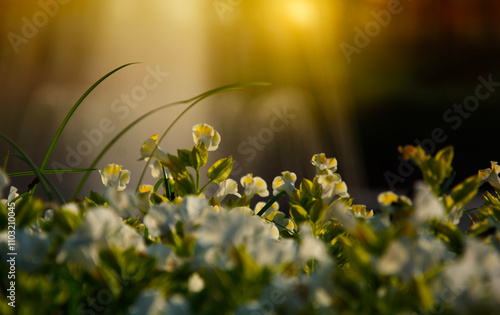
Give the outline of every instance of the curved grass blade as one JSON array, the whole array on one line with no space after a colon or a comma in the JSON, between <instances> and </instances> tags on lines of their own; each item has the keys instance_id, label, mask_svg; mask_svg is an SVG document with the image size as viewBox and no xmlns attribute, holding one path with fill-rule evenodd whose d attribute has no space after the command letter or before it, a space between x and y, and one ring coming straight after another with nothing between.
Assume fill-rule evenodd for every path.
<instances>
[{"instance_id":1,"label":"curved grass blade","mask_svg":"<svg viewBox=\"0 0 500 315\"><path fill-rule=\"evenodd\" d=\"M45 167L59 138L62 132L70 119L76 110L86 97L103 81L113 74L121 69L130 65L137 64L137 63L129 63L121 66L111 71L102 77L97 81L81 96L68 113L63 121L59 127L51 143L42 163L40 168L42 171Z\"/></svg>"},{"instance_id":2,"label":"curved grass blade","mask_svg":"<svg viewBox=\"0 0 500 315\"><path fill-rule=\"evenodd\" d=\"M157 144L153 150L143 169L142 173L137 186L136 190L137 192L141 184L147 168L151 160L151 158L155 153L158 148L158 144L162 141L171 129L182 116L198 103L204 99L216 94L229 91L242 89L246 86L267 86L271 83L263 82L248 82L244 83L241 83L229 85L214 89L194 98L196 100L176 117L176 118L169 126L158 140Z\"/></svg>"},{"instance_id":3,"label":"curved grass blade","mask_svg":"<svg viewBox=\"0 0 500 315\"><path fill-rule=\"evenodd\" d=\"M284 191L282 191L275 196L268 202L266 204L258 213L257 216L262 216L268 208L270 208L274 202L275 202L282 196L286 194L286 192Z\"/></svg>"},{"instance_id":4,"label":"curved grass blade","mask_svg":"<svg viewBox=\"0 0 500 315\"><path fill-rule=\"evenodd\" d=\"M71 173L75 173L91 171L98 170L96 169L46 169L44 170L40 170L42 174L56 174ZM34 175L36 174L32 171L23 171L19 172L16 172L5 174L10 177L27 176Z\"/></svg>"},{"instance_id":5,"label":"curved grass blade","mask_svg":"<svg viewBox=\"0 0 500 315\"><path fill-rule=\"evenodd\" d=\"M13 141L9 138L3 134L0 134L0 137L7 141L11 145L18 151L20 155L19 157L26 163L27 163L34 173L39 179L49 199L52 199L52 196L47 186L47 183L57 196L62 205L65 203L64 200L59 193L52 183L46 178L44 174L41 173L39 168L34 165L34 164L24 151Z\"/></svg>"},{"instance_id":6,"label":"curved grass blade","mask_svg":"<svg viewBox=\"0 0 500 315\"><path fill-rule=\"evenodd\" d=\"M206 92L189 99L172 103L167 104L156 108L144 114L135 120L127 126L119 133L108 143L94 160L89 167L89 169L93 169L104 155L118 139L134 126L145 118L157 112L172 106L184 104L192 102L198 99L207 97L211 95L219 93L225 91L233 90L242 88L244 86L263 86L270 85L269 83L261 82L247 82L249 83L244 83L229 85L217 88ZM91 172L86 172L81 180L78 185L72 198L74 199L76 198Z\"/></svg>"},{"instance_id":7,"label":"curved grass blade","mask_svg":"<svg viewBox=\"0 0 500 315\"><path fill-rule=\"evenodd\" d=\"M31 162L33 161L28 160L24 157L23 156L15 155L15 156L20 158L33 168L37 173L36 174L35 172L36 178L38 178L40 183L46 183L55 194L57 198L61 204L65 204L65 202L62 196L57 189L47 177L41 171L38 167ZM28 187L32 194L34 194L34 189L30 187L30 184ZM49 199L52 201L52 197L49 191L48 193L47 191ZM33 188L35 185L37 184L33 184Z\"/></svg>"}]
</instances>

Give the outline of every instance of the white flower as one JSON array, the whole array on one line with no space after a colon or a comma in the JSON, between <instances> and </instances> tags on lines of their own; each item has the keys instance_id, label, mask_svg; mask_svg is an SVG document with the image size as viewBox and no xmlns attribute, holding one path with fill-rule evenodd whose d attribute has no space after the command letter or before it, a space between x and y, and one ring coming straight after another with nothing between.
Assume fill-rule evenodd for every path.
<instances>
[{"instance_id":1,"label":"white flower","mask_svg":"<svg viewBox=\"0 0 500 315\"><path fill-rule=\"evenodd\" d=\"M327 175L332 173L336 171L337 169L337 160L334 158L326 158L325 154L323 153L319 153L321 154L315 154L312 158L311 162L316 168L316 174L318 175L323 174Z\"/></svg>"},{"instance_id":2,"label":"white flower","mask_svg":"<svg viewBox=\"0 0 500 315\"><path fill-rule=\"evenodd\" d=\"M173 272L176 268L180 266L184 263L183 259L179 258L175 253L171 247L163 244L159 242L156 242L147 247L147 254L152 257L156 258L157 263L156 266L158 269L163 270L169 272Z\"/></svg>"},{"instance_id":3,"label":"white flower","mask_svg":"<svg viewBox=\"0 0 500 315\"><path fill-rule=\"evenodd\" d=\"M95 208L88 211L81 223L66 240L59 252L56 259L57 263L64 263L69 261L80 264L91 271L99 265L99 251L112 248L124 249L133 248L140 252L145 252L145 245L142 236L137 233L133 228L125 224L110 208Z\"/></svg>"},{"instance_id":4,"label":"white flower","mask_svg":"<svg viewBox=\"0 0 500 315\"><path fill-rule=\"evenodd\" d=\"M269 196L269 192L267 189L267 185L265 181L260 177L253 177L253 174L247 174L241 178L240 182L244 189L244 192L247 198L250 199L256 194L257 194L262 197L266 197Z\"/></svg>"},{"instance_id":5,"label":"white flower","mask_svg":"<svg viewBox=\"0 0 500 315\"><path fill-rule=\"evenodd\" d=\"M192 314L189 305L184 296L177 294L172 295L166 298L160 290L157 289L153 290L143 290L129 310L127 314L132 315L187 315Z\"/></svg>"},{"instance_id":6,"label":"white flower","mask_svg":"<svg viewBox=\"0 0 500 315\"><path fill-rule=\"evenodd\" d=\"M326 211L324 219L326 221L334 218L338 219L341 224L349 231L354 231L358 224L354 214L348 208L345 203L340 202L336 202L329 206L329 207Z\"/></svg>"},{"instance_id":7,"label":"white flower","mask_svg":"<svg viewBox=\"0 0 500 315\"><path fill-rule=\"evenodd\" d=\"M500 305L500 256L493 246L474 238L470 238L466 240L464 252L460 258L450 263L444 272L441 283L445 283L439 291L446 289L452 289L455 296L460 297L454 304L454 310L455 312L472 314L475 307L489 305L488 301L494 301L497 310Z\"/></svg>"},{"instance_id":8,"label":"white flower","mask_svg":"<svg viewBox=\"0 0 500 315\"><path fill-rule=\"evenodd\" d=\"M444 219L446 214L444 206L439 200L435 197L433 192L429 186L423 182L420 181L415 184L416 195L414 201L415 199L415 210L412 219L417 226L428 221L433 218Z\"/></svg>"},{"instance_id":9,"label":"white flower","mask_svg":"<svg viewBox=\"0 0 500 315\"><path fill-rule=\"evenodd\" d=\"M151 164L149 165L151 172L152 177L156 179L162 179L164 178L164 174L163 172L165 171L166 176L172 183L173 179L173 178L170 172L167 167L162 167L162 164L157 160L156 160Z\"/></svg>"},{"instance_id":10,"label":"white flower","mask_svg":"<svg viewBox=\"0 0 500 315\"><path fill-rule=\"evenodd\" d=\"M295 173L287 171L283 171L285 172L282 172L282 176L278 176L274 179L272 184L273 190L273 195L278 195L281 191L285 191L289 196L292 195L295 188L294 184L297 179L297 177Z\"/></svg>"},{"instance_id":11,"label":"white flower","mask_svg":"<svg viewBox=\"0 0 500 315\"><path fill-rule=\"evenodd\" d=\"M253 216L254 215L254 211L248 207L243 206L241 207L236 207L230 210L232 212L238 212L242 214Z\"/></svg>"},{"instance_id":12,"label":"white flower","mask_svg":"<svg viewBox=\"0 0 500 315\"><path fill-rule=\"evenodd\" d=\"M158 141L158 134L155 134L150 137L144 141L140 149L141 158L138 160L144 160L148 161L151 156L161 161L167 161L168 159L167 153L164 151L158 146L157 147ZM156 151L155 149L156 146ZM153 153L154 150L154 155Z\"/></svg>"},{"instance_id":13,"label":"white flower","mask_svg":"<svg viewBox=\"0 0 500 315\"><path fill-rule=\"evenodd\" d=\"M16 187L12 186L11 185L7 199L2 199L1 201L3 205L7 205L13 201L13 200L19 196L18 192L17 194L18 189ZM1 193L1 188L0 191Z\"/></svg>"},{"instance_id":14,"label":"white flower","mask_svg":"<svg viewBox=\"0 0 500 315\"><path fill-rule=\"evenodd\" d=\"M275 214L273 218L273 222L275 222L279 231L286 229L293 231L295 226L291 220L285 217L285 213L277 211L279 212Z\"/></svg>"},{"instance_id":15,"label":"white flower","mask_svg":"<svg viewBox=\"0 0 500 315\"><path fill-rule=\"evenodd\" d=\"M152 204L150 199L153 192L154 187L151 185L140 185L135 197L135 204L137 208L142 212L140 213L147 213L147 212L150 208Z\"/></svg>"},{"instance_id":16,"label":"white flower","mask_svg":"<svg viewBox=\"0 0 500 315\"><path fill-rule=\"evenodd\" d=\"M207 124L202 123L196 125L192 127L194 144L198 145L201 143L203 143L207 149L207 151L215 151L218 147L221 140L220 135L213 127Z\"/></svg>"},{"instance_id":17,"label":"white flower","mask_svg":"<svg viewBox=\"0 0 500 315\"><path fill-rule=\"evenodd\" d=\"M275 214L278 213L279 207L279 206L278 202L274 202L261 216L270 220L272 220ZM266 204L265 202L258 202L255 207L254 213L257 215L262 209Z\"/></svg>"},{"instance_id":18,"label":"white flower","mask_svg":"<svg viewBox=\"0 0 500 315\"><path fill-rule=\"evenodd\" d=\"M322 198L325 203L328 204L332 201L335 196L343 197L348 199L349 195L347 192L347 186L345 182L340 180L340 176L337 174L330 174L328 175L317 175L318 180L318 184L322 185Z\"/></svg>"},{"instance_id":19,"label":"white flower","mask_svg":"<svg viewBox=\"0 0 500 315\"><path fill-rule=\"evenodd\" d=\"M111 187L121 191L125 189L130 180L130 171L126 170L122 170L123 166L113 163L107 165L103 170L99 170L103 184L107 187Z\"/></svg>"},{"instance_id":20,"label":"white flower","mask_svg":"<svg viewBox=\"0 0 500 315\"><path fill-rule=\"evenodd\" d=\"M178 205L166 202L159 205L155 205L151 207L144 219L144 223L149 229L150 234L154 237L162 235L167 235L171 231L175 231L177 222L181 221L186 232L188 233L194 230L204 219L207 215L214 212L212 207L210 207L206 199L193 196L188 196Z\"/></svg>"},{"instance_id":21,"label":"white flower","mask_svg":"<svg viewBox=\"0 0 500 315\"><path fill-rule=\"evenodd\" d=\"M1 192L2 192L4 187L5 187L9 184L9 180L8 178L0 168L0 198L1 196Z\"/></svg>"},{"instance_id":22,"label":"white flower","mask_svg":"<svg viewBox=\"0 0 500 315\"><path fill-rule=\"evenodd\" d=\"M434 267L446 261L450 258L447 248L442 241L427 234L422 234L416 239L412 239L405 237L399 240L393 240L382 256L377 262L376 267L379 273L387 275L399 275L403 281L407 281L412 278L421 276L429 269Z\"/></svg>"},{"instance_id":23,"label":"white flower","mask_svg":"<svg viewBox=\"0 0 500 315\"><path fill-rule=\"evenodd\" d=\"M32 228L25 227L16 229L15 239L17 252L16 261L17 267L25 271L32 272L38 269L43 263L51 245L51 238L47 233L41 230ZM4 261L9 258L5 253L9 253L8 246L8 230L0 232L0 247L2 260Z\"/></svg>"},{"instance_id":24,"label":"white flower","mask_svg":"<svg viewBox=\"0 0 500 315\"><path fill-rule=\"evenodd\" d=\"M250 216L235 211L231 211L207 216L196 233L198 240L195 251L195 260L200 264L207 264L221 268L230 268L238 263L233 253L238 248L243 248L246 252L255 262L261 266L268 266L272 268L277 268L287 262L292 262L296 256L298 249L298 244L292 240L284 240L277 242L275 232L269 224L263 222L262 218L255 216Z\"/></svg>"},{"instance_id":25,"label":"white flower","mask_svg":"<svg viewBox=\"0 0 500 315\"><path fill-rule=\"evenodd\" d=\"M500 173L500 166L496 164L498 163L497 162L491 161L491 168L484 169L478 171L478 176L481 181L485 182L489 182L492 187L496 188L500 188L500 179L498 174Z\"/></svg>"},{"instance_id":26,"label":"white flower","mask_svg":"<svg viewBox=\"0 0 500 315\"><path fill-rule=\"evenodd\" d=\"M188 278L188 290L195 293L200 292L204 287L205 286L204 281L200 276L199 274L195 272Z\"/></svg>"},{"instance_id":27,"label":"white flower","mask_svg":"<svg viewBox=\"0 0 500 315\"><path fill-rule=\"evenodd\" d=\"M238 186L237 182L232 179L227 179L217 185L219 186L218 190L215 193L213 197L217 204L220 204L227 195L234 195L240 198L241 196L238 192Z\"/></svg>"}]
</instances>

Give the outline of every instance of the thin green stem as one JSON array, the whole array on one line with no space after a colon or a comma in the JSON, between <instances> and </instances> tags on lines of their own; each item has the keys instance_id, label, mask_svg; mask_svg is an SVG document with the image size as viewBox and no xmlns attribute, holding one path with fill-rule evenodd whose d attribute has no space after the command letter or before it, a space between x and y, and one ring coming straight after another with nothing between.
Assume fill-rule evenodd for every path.
<instances>
[{"instance_id":1,"label":"thin green stem","mask_svg":"<svg viewBox=\"0 0 500 315\"><path fill-rule=\"evenodd\" d=\"M198 168L196 171L196 190L199 195L200 192L199 188L200 184L200 173Z\"/></svg>"},{"instance_id":2,"label":"thin green stem","mask_svg":"<svg viewBox=\"0 0 500 315\"><path fill-rule=\"evenodd\" d=\"M200 190L199 193L203 192L206 188L208 185L212 183L212 181L207 182Z\"/></svg>"}]
</instances>

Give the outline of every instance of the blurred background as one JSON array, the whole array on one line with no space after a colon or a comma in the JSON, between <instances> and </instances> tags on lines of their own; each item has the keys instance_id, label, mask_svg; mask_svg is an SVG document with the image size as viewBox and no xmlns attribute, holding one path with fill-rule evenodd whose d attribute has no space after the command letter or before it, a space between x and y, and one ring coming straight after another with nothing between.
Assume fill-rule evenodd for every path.
<instances>
[{"instance_id":1,"label":"blurred background","mask_svg":"<svg viewBox=\"0 0 500 315\"><path fill-rule=\"evenodd\" d=\"M423 141L432 152L448 145L455 145L457 181L475 173L500 157L496 142L500 95L500 2L493 0L432 1L340 0L160 0L140 1L124 0L46 0L25 2L0 0L0 132L11 137L39 166L59 125L83 92L104 74L125 63L142 62L119 71L96 88L75 113L55 149L47 168L87 167L114 135L141 115L163 104L189 98L220 85L250 81L264 81L273 84L267 87L251 87L214 96L197 105L183 117L161 144L166 151L192 147L191 127L200 122L212 123L223 138L219 150L210 155L210 162L231 154L237 162L233 174L235 180L250 172L265 179L270 189L273 178L285 170L294 171L300 179L314 177L314 167L309 163L313 154L323 152L338 159L339 170L356 202L375 206L378 192L393 189L405 193L420 174L402 171L397 146ZM163 132L185 107L180 106L159 112L136 126L114 145L98 166L113 162L122 164L132 171L131 185L135 185L144 164L138 161L140 144L150 135ZM76 187L80 174L52 176L57 187L69 198ZM90 189L102 190L98 172L90 177L80 196L87 194ZM11 156L7 165L7 172L27 170L23 163ZM24 192L32 177L18 177L12 182ZM3 141L0 147L1 161L11 147ZM431 140L437 132L439 140Z\"/></svg>"}]
</instances>

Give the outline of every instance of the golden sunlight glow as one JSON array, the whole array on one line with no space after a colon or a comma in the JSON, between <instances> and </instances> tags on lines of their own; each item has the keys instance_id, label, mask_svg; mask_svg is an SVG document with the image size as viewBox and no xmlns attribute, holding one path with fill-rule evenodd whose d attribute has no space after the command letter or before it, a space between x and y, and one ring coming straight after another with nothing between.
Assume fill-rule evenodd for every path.
<instances>
[{"instance_id":1,"label":"golden sunlight glow","mask_svg":"<svg viewBox=\"0 0 500 315\"><path fill-rule=\"evenodd\" d=\"M315 16L315 9L311 1L303 0L291 0L286 3L285 10L290 19L294 22L303 26L310 24L314 20Z\"/></svg>"}]
</instances>

